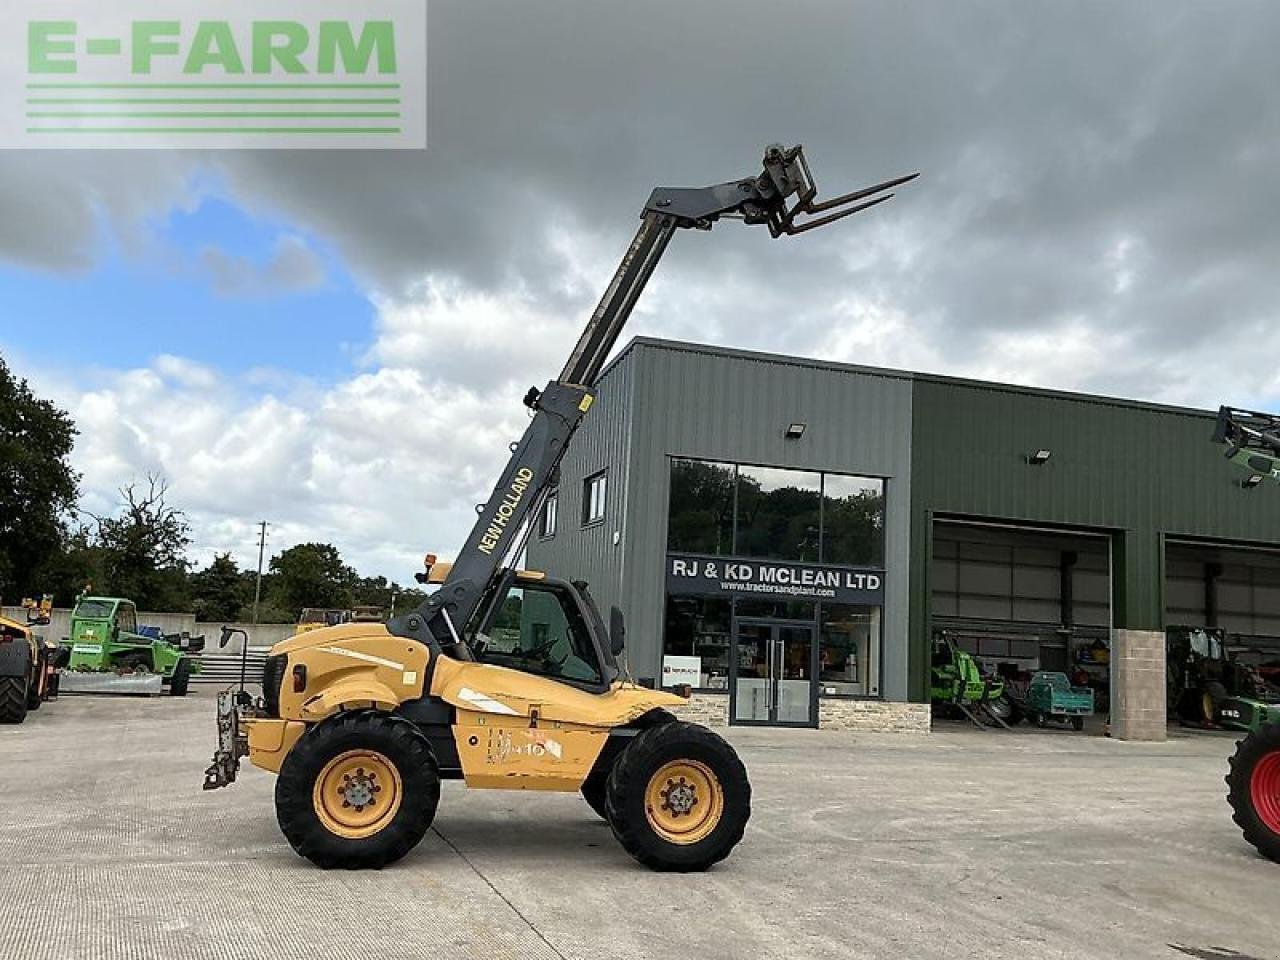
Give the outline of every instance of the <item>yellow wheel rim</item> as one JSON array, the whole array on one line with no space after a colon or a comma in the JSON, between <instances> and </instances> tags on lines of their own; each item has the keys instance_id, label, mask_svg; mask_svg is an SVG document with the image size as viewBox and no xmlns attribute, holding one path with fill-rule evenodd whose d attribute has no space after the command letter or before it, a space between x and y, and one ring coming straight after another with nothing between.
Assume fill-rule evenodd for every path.
<instances>
[{"instance_id":1,"label":"yellow wheel rim","mask_svg":"<svg viewBox=\"0 0 1280 960\"><path fill-rule=\"evenodd\" d=\"M711 834L720 821L724 808L724 791L718 779L708 766L694 760L679 760L668 763L655 772L647 785L645 799L646 816L650 825L659 836L672 843L684 845L697 843Z\"/></svg>"},{"instance_id":2,"label":"yellow wheel rim","mask_svg":"<svg viewBox=\"0 0 1280 960\"><path fill-rule=\"evenodd\" d=\"M313 807L322 824L332 833L348 839L362 839L376 834L392 821L399 809L403 796L403 785L397 769L383 754L367 750L351 750L334 757L322 769L313 785Z\"/></svg>"}]
</instances>

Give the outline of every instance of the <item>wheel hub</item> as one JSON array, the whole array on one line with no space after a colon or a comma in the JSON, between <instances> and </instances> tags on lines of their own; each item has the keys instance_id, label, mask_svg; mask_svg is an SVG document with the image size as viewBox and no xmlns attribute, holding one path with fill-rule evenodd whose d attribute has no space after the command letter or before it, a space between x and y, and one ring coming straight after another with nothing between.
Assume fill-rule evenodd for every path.
<instances>
[{"instance_id":1,"label":"wheel hub","mask_svg":"<svg viewBox=\"0 0 1280 960\"><path fill-rule=\"evenodd\" d=\"M681 776L677 782L668 778L665 790L661 792L663 799L663 808L672 812L676 816L687 815L697 803L696 786L687 782L685 777Z\"/></svg>"},{"instance_id":2,"label":"wheel hub","mask_svg":"<svg viewBox=\"0 0 1280 960\"><path fill-rule=\"evenodd\" d=\"M403 787L399 772L386 756L373 750L352 750L341 754L329 761L316 778L313 788L313 808L317 817L326 828L336 835L350 839L359 839L373 835L387 826L396 816L402 799Z\"/></svg>"},{"instance_id":3,"label":"wheel hub","mask_svg":"<svg viewBox=\"0 0 1280 960\"><path fill-rule=\"evenodd\" d=\"M724 790L711 768L700 761L680 759L669 762L654 772L645 790L645 815L652 829L666 841L677 844L694 844L711 834L719 823L724 810Z\"/></svg>"},{"instance_id":4,"label":"wheel hub","mask_svg":"<svg viewBox=\"0 0 1280 960\"><path fill-rule=\"evenodd\" d=\"M376 772L357 768L354 774L344 774L342 783L337 786L337 792L341 795L344 807L354 807L358 812L362 812L364 807L376 805L376 795L383 789L377 782Z\"/></svg>"}]
</instances>

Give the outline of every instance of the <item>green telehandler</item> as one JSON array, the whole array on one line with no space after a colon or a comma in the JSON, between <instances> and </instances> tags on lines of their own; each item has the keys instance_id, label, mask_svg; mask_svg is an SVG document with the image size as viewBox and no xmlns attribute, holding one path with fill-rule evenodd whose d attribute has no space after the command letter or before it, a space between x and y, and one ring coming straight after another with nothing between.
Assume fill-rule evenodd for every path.
<instances>
[{"instance_id":1,"label":"green telehandler","mask_svg":"<svg viewBox=\"0 0 1280 960\"><path fill-rule=\"evenodd\" d=\"M1280 721L1273 707L1248 698L1227 698L1220 707L1220 716L1231 710L1239 710L1243 721L1254 729L1241 741L1230 761L1226 782L1234 821L1242 830L1246 839L1263 855L1280 863ZM1280 416L1222 406L1213 436L1214 442L1227 445L1227 459L1251 470L1254 476L1280 481Z\"/></svg>"},{"instance_id":2,"label":"green telehandler","mask_svg":"<svg viewBox=\"0 0 1280 960\"><path fill-rule=\"evenodd\" d=\"M70 637L62 639L62 645L70 650L70 658L62 686L63 692L90 693L161 694L167 688L171 696L186 696L191 676L201 671L200 653L204 644L203 637L192 638L183 634L157 636L158 631L138 627L136 607L129 599L82 595L77 598L70 622Z\"/></svg>"}]
</instances>

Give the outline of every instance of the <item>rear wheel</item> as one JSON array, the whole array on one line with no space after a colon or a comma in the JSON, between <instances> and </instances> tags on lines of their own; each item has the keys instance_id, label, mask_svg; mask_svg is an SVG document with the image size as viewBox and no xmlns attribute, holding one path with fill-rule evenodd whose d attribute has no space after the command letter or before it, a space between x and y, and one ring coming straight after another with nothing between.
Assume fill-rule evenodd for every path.
<instances>
[{"instance_id":1,"label":"rear wheel","mask_svg":"<svg viewBox=\"0 0 1280 960\"><path fill-rule=\"evenodd\" d=\"M26 717L28 710L28 682L26 677L6 677L0 679L0 723L21 723Z\"/></svg>"},{"instance_id":2,"label":"rear wheel","mask_svg":"<svg viewBox=\"0 0 1280 960\"><path fill-rule=\"evenodd\" d=\"M326 720L305 733L284 760L276 785L275 798L278 823L294 851L323 868L379 868L400 859L422 839L433 820L440 794L439 770L428 740L409 721L376 713L350 713Z\"/></svg>"},{"instance_id":3,"label":"rear wheel","mask_svg":"<svg viewBox=\"0 0 1280 960\"><path fill-rule=\"evenodd\" d=\"M712 731L691 723L675 721L643 731L632 740L615 763L608 779L606 806L610 824L619 842L635 859L652 869L683 872L700 871L725 858L741 839L750 815L751 791L745 768L731 746Z\"/></svg>"},{"instance_id":4,"label":"rear wheel","mask_svg":"<svg viewBox=\"0 0 1280 960\"><path fill-rule=\"evenodd\" d=\"M1231 760L1226 782L1228 786L1228 799L1233 811L1233 820L1242 830L1246 840L1265 856L1280 863L1280 724L1267 724L1243 739Z\"/></svg>"},{"instance_id":5,"label":"rear wheel","mask_svg":"<svg viewBox=\"0 0 1280 960\"><path fill-rule=\"evenodd\" d=\"M1076 715L1070 718L1072 729L1077 732L1083 731L1084 725L1084 717Z\"/></svg>"},{"instance_id":6,"label":"rear wheel","mask_svg":"<svg viewBox=\"0 0 1280 960\"><path fill-rule=\"evenodd\" d=\"M191 662L184 656L176 665L169 684L169 692L171 696L182 697L187 696L191 673Z\"/></svg>"}]
</instances>

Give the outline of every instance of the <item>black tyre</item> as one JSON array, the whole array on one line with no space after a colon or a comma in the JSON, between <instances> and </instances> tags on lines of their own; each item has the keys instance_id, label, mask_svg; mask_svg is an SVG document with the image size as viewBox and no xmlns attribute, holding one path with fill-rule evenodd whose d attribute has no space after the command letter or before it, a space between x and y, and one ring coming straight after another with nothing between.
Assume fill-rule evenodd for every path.
<instances>
[{"instance_id":1,"label":"black tyre","mask_svg":"<svg viewBox=\"0 0 1280 960\"><path fill-rule=\"evenodd\" d=\"M33 711L38 710L42 702L42 690L39 688L43 678L43 673L45 668L43 663L38 662L36 666L37 673L31 679L28 684L26 699L28 711Z\"/></svg>"},{"instance_id":2,"label":"black tyre","mask_svg":"<svg viewBox=\"0 0 1280 960\"><path fill-rule=\"evenodd\" d=\"M1070 719L1072 729L1077 732L1083 731L1084 725L1084 718L1081 716L1072 716Z\"/></svg>"},{"instance_id":3,"label":"black tyre","mask_svg":"<svg viewBox=\"0 0 1280 960\"><path fill-rule=\"evenodd\" d=\"M342 714L320 723L304 734L285 759L275 786L276 820L295 852L323 868L380 868L401 858L423 838L434 817L440 794L440 781L437 763L427 738L408 720L372 712Z\"/></svg>"},{"instance_id":4,"label":"black tyre","mask_svg":"<svg viewBox=\"0 0 1280 960\"><path fill-rule=\"evenodd\" d=\"M187 695L189 687L191 672L191 662L183 656L176 665L169 683L169 692L172 697L183 697Z\"/></svg>"},{"instance_id":5,"label":"black tyre","mask_svg":"<svg viewBox=\"0 0 1280 960\"><path fill-rule=\"evenodd\" d=\"M580 788L581 793L590 807L598 816L607 821L608 817L606 805L607 783L613 764L620 752L616 749L611 749L612 744L607 744L596 764ZM647 729L677 721L676 716L666 709L656 708L634 721L631 726L641 729Z\"/></svg>"},{"instance_id":6,"label":"black tyre","mask_svg":"<svg viewBox=\"0 0 1280 960\"><path fill-rule=\"evenodd\" d=\"M18 724L25 720L28 710L27 694L28 684L26 677L6 677L0 679L0 723Z\"/></svg>"},{"instance_id":7,"label":"black tyre","mask_svg":"<svg viewBox=\"0 0 1280 960\"><path fill-rule=\"evenodd\" d=\"M607 819L620 844L639 862L655 870L688 872L704 870L726 857L742 837L750 815L751 791L745 768L731 746L712 731L695 724L677 721L646 729L631 740L612 767L606 790Z\"/></svg>"},{"instance_id":8,"label":"black tyre","mask_svg":"<svg viewBox=\"0 0 1280 960\"><path fill-rule=\"evenodd\" d=\"M1027 715L1024 705L1010 698L1009 703L1010 711L1005 723L1011 726L1016 726L1023 722Z\"/></svg>"},{"instance_id":9,"label":"black tyre","mask_svg":"<svg viewBox=\"0 0 1280 960\"><path fill-rule=\"evenodd\" d=\"M1233 820L1242 830L1247 841L1266 857L1280 864L1280 723L1264 726L1242 739L1230 761L1229 771L1225 779L1228 787L1228 799L1233 811Z\"/></svg>"}]
</instances>

